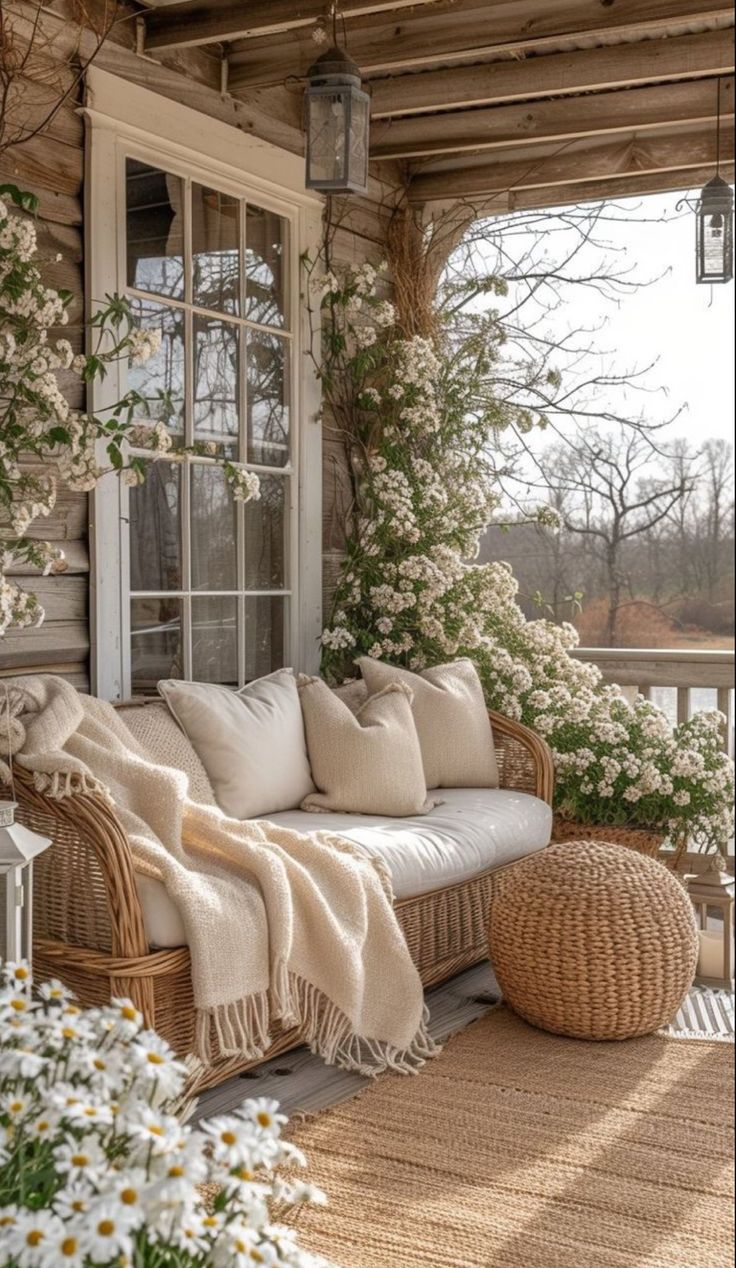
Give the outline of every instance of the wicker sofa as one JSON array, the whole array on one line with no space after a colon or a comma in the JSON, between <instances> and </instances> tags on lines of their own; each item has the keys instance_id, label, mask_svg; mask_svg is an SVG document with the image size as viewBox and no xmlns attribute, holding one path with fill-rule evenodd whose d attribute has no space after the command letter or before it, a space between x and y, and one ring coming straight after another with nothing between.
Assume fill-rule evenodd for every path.
<instances>
[{"instance_id":1,"label":"wicker sofa","mask_svg":"<svg viewBox=\"0 0 736 1268\"><path fill-rule=\"evenodd\" d=\"M36 976L60 976L86 1005L101 1002L113 995L130 997L142 1011L148 1024L158 1030L181 1055L191 1050L194 1031L194 1012L188 947L157 948L149 944L130 845L114 810L99 797L87 795L56 802L37 792L28 774L16 768L19 818L31 828L53 839L52 848L39 858L34 877L34 956ZM467 880L396 902L396 913L425 986L435 984L487 956L487 916L493 868L488 869ZM533 795L551 805L553 789L553 766L548 747L532 730L492 712L490 716L499 765L501 787ZM198 1088L210 1086L254 1063L233 1057L217 1059L199 1073ZM298 1032L275 1032L269 1057L300 1043Z\"/></svg>"}]
</instances>

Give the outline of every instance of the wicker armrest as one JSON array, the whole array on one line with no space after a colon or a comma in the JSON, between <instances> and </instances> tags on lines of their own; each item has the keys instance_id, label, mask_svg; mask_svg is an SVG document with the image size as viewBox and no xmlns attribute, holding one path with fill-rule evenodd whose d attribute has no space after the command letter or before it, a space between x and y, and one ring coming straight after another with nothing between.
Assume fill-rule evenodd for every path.
<instances>
[{"instance_id":1,"label":"wicker armrest","mask_svg":"<svg viewBox=\"0 0 736 1268\"><path fill-rule=\"evenodd\" d=\"M29 772L16 766L14 770L20 822L52 840L51 848L38 857L34 865L34 938L106 953L116 957L136 957L148 954L148 947L135 880L132 855L128 838L113 808L99 795L86 794L55 800L38 791Z\"/></svg>"},{"instance_id":2,"label":"wicker armrest","mask_svg":"<svg viewBox=\"0 0 736 1268\"><path fill-rule=\"evenodd\" d=\"M498 761L501 787L516 789L530 793L552 805L554 789L554 766L550 749L544 740L532 729L521 723L489 710L490 718Z\"/></svg>"}]
</instances>

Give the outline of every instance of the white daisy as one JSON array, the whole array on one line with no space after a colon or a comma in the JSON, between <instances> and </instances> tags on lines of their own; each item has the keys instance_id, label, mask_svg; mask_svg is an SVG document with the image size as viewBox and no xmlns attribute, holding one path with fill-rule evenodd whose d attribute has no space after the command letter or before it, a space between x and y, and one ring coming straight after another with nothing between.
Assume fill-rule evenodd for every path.
<instances>
[{"instance_id":1,"label":"white daisy","mask_svg":"<svg viewBox=\"0 0 736 1268\"><path fill-rule=\"evenodd\" d=\"M93 1204L85 1219L84 1240L86 1252L93 1261L106 1264L114 1259L119 1260L122 1255L131 1257L133 1248L130 1233L136 1222L135 1215L119 1202L104 1198Z\"/></svg>"},{"instance_id":2,"label":"white daisy","mask_svg":"<svg viewBox=\"0 0 736 1268\"><path fill-rule=\"evenodd\" d=\"M14 1224L6 1232L5 1242L6 1250L11 1262L16 1263L18 1268L39 1268L47 1258L47 1250L64 1226L54 1213L42 1210L35 1212L19 1208Z\"/></svg>"},{"instance_id":3,"label":"white daisy","mask_svg":"<svg viewBox=\"0 0 736 1268\"><path fill-rule=\"evenodd\" d=\"M73 1180L83 1177L96 1182L99 1173L106 1167L106 1157L96 1137L87 1136L80 1141L68 1140L57 1146L53 1152L57 1171Z\"/></svg>"}]
</instances>

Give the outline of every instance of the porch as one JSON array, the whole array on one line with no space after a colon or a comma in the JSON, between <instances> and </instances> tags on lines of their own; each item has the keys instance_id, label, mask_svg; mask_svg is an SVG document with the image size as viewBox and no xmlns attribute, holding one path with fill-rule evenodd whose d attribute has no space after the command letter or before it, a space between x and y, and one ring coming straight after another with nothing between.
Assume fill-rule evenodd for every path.
<instances>
[{"instance_id":1,"label":"porch","mask_svg":"<svg viewBox=\"0 0 736 1268\"><path fill-rule=\"evenodd\" d=\"M733 182L733 9L710 0L159 0L78 5L7 0L1 14L0 221L0 265L13 251L25 279L29 234L38 233L38 283L60 318L43 336L65 346L29 372L27 393L44 422L17 441L31 411L0 390L12 418L0 445L0 773L21 808L0 831L44 845L1 909L0 940L15 938L0 999L4 1045L22 1055L0 1102L0 1163L14 1148L9 1091L30 1097L34 1129L64 1132L60 1157L88 1136L117 1149L107 1078L84 1052L91 1129L69 1095L48 1127L43 1096L55 1106L54 1054L44 1047L39 1066L10 1010L28 1007L26 953L50 986L38 1015L67 1005L67 987L90 1012L79 1043L120 1041L132 1140L147 1122L146 1151L129 1146L147 1215L136 1224L115 1195L120 1246L92 1240L56 1174L27 1254L16 1235L31 1207L15 1149L7 1195L13 1243L0 1268L91 1268L125 1259L140 1268L307 1264L265 1219L256 1185L277 1151L274 1101L318 1118L290 1129L336 1190L335 1213L307 1212L298 1239L346 1268L540 1268L553 1260L609 1268L724 1268L730 1261L726 1081L733 1048L733 838L727 825L735 726L733 650L574 647L564 619L528 620L501 550L471 566L488 520L515 519L499 494L507 434L533 449L566 402L553 363L537 363L530 396L514 395L492 361L507 337L493 305L451 329L437 299L473 225L512 234L515 216L549 217L574 205L583 217L633 197L695 195L715 174ZM329 132L329 155L367 166L352 191L307 180L304 95L313 62L335 39L355 63L370 100L370 133ZM195 1117L211 1144L186 1144L162 1088L202 1092ZM22 306L4 293L0 374L14 373ZM732 489L725 474L712 539L729 544ZM34 1250L62 1221L75 1232L58 1261ZM478 294L499 298L508 277L476 276ZM726 570L710 587L724 611L734 599ZM527 522L547 530L555 521L551 497ZM655 526L675 507L663 481ZM201 1180L214 1184L214 1212L201 1201ZM641 480L657 487L656 455ZM55 1043L77 1042L44 1022Z\"/></svg>"}]
</instances>

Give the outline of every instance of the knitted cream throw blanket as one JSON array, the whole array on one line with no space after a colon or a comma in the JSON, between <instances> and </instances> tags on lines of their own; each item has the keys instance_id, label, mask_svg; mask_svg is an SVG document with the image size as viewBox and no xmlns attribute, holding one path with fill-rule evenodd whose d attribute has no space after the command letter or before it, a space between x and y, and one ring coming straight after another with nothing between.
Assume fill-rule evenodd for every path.
<instances>
[{"instance_id":1,"label":"knitted cream throw blanket","mask_svg":"<svg viewBox=\"0 0 736 1268\"><path fill-rule=\"evenodd\" d=\"M327 1061L369 1074L388 1068L410 1072L436 1051L427 1033L422 987L393 910L386 881L370 860L347 842L324 831L303 835L265 821L237 821L188 799L186 775L151 763L109 703L78 694L66 681L47 675L7 681L16 761L33 773L36 788L55 799L93 793L110 798L130 841L136 865L163 881L183 920L191 956L198 1053L206 1062L218 1054L260 1058L268 1047L271 1022L298 1028L311 1048Z\"/></svg>"}]
</instances>

